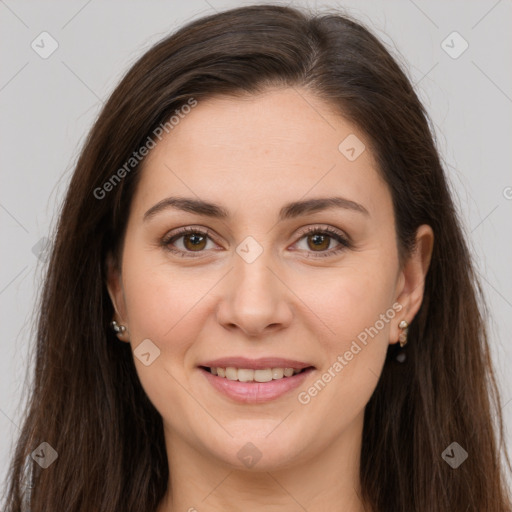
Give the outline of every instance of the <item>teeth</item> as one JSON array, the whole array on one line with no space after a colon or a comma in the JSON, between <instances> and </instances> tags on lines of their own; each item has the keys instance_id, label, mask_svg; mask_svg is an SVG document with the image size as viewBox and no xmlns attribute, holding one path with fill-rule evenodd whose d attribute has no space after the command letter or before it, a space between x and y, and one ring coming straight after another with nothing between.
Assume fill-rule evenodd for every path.
<instances>
[{"instance_id":1,"label":"teeth","mask_svg":"<svg viewBox=\"0 0 512 512\"><path fill-rule=\"evenodd\" d=\"M225 377L229 380L238 380L238 370L235 368L231 367L227 367L225 373Z\"/></svg>"},{"instance_id":2,"label":"teeth","mask_svg":"<svg viewBox=\"0 0 512 512\"><path fill-rule=\"evenodd\" d=\"M241 382L267 382L293 376L293 375L301 372L302 370L291 368L270 368L253 370L255 369L239 369L232 367L223 368L221 367L214 367L209 369L213 375L226 378L229 380L237 380Z\"/></svg>"},{"instance_id":3,"label":"teeth","mask_svg":"<svg viewBox=\"0 0 512 512\"><path fill-rule=\"evenodd\" d=\"M254 381L259 382L269 382L273 380L273 378L272 369L257 369L259 370L254 370ZM242 370L239 370L239 374L240 372Z\"/></svg>"},{"instance_id":4,"label":"teeth","mask_svg":"<svg viewBox=\"0 0 512 512\"><path fill-rule=\"evenodd\" d=\"M272 371L272 377L274 380L283 378L284 374L284 369L280 368L273 368Z\"/></svg>"},{"instance_id":5,"label":"teeth","mask_svg":"<svg viewBox=\"0 0 512 512\"><path fill-rule=\"evenodd\" d=\"M289 377L293 375L294 373L294 369L292 368L285 368L284 371L284 375L285 377Z\"/></svg>"},{"instance_id":6,"label":"teeth","mask_svg":"<svg viewBox=\"0 0 512 512\"><path fill-rule=\"evenodd\" d=\"M239 369L237 373L238 373L238 380L241 382L247 382L254 381L255 379L255 371L252 369Z\"/></svg>"}]
</instances>

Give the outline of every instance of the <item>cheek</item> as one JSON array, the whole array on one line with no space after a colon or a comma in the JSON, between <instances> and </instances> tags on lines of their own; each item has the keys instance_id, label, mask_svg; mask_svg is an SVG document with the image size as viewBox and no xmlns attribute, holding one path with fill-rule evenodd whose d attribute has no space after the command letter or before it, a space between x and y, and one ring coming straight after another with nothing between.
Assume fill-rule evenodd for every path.
<instances>
[{"instance_id":1,"label":"cheek","mask_svg":"<svg viewBox=\"0 0 512 512\"><path fill-rule=\"evenodd\" d=\"M312 310L320 311L319 316L331 332L326 336L319 336L316 342L324 356L322 366L315 381L308 387L299 389L298 400L310 414L310 418L324 417L327 437L336 435L339 429L349 424L366 406L376 386L383 367L389 343L389 328L397 313L393 306L390 282L384 278L377 282L371 276L357 273L348 274L325 282L324 292L309 297Z\"/></svg>"},{"instance_id":2,"label":"cheek","mask_svg":"<svg viewBox=\"0 0 512 512\"><path fill-rule=\"evenodd\" d=\"M313 311L319 314L315 321L326 334L317 338L317 342L325 356L319 382L315 389L303 390L309 395L304 397L304 401L308 401L308 397L323 396L320 400L314 399L316 403L315 408L328 403L343 404L345 415L350 411L355 412L365 406L377 383L385 358L389 344L389 333L391 322L396 322L397 312L394 306L394 267L390 262L383 259L380 263L372 258L358 260L358 266L347 266L336 270L336 276L326 274L315 279L305 277L299 294ZM323 414L339 414L340 410L336 407L332 411L324 410ZM315 287L311 288L310 282L315 282Z\"/></svg>"},{"instance_id":3,"label":"cheek","mask_svg":"<svg viewBox=\"0 0 512 512\"><path fill-rule=\"evenodd\" d=\"M158 347L159 354L149 366L142 364L134 354L136 370L142 386L151 401L163 418L173 418L173 411L180 410L183 414L179 421L172 420L176 427L186 436L187 426L195 422L193 415L198 412L192 405L194 401L186 390L187 383L193 363L191 349L198 338L206 320L203 300L218 279L212 277L193 275L188 271L173 272L168 264L157 263L141 251L139 254L126 252L125 267L123 278L130 331L132 350L136 350L138 345L148 339Z\"/></svg>"},{"instance_id":4,"label":"cheek","mask_svg":"<svg viewBox=\"0 0 512 512\"><path fill-rule=\"evenodd\" d=\"M164 418L172 417L171 405L178 410L193 412L190 395L186 390L189 386L189 381L196 371L197 357L197 342L210 325L212 312L211 293L221 277L218 272L207 272L203 269L190 267L177 269L173 267L159 255L142 250L131 252L127 250L123 270L123 279L132 348L135 352L134 362L141 385L156 408ZM158 347L159 355L149 367L137 360L137 347L142 341L148 339Z\"/></svg>"},{"instance_id":5,"label":"cheek","mask_svg":"<svg viewBox=\"0 0 512 512\"><path fill-rule=\"evenodd\" d=\"M154 340L162 350L167 350L171 347L177 352L180 348L180 342L183 338L183 330L186 325L189 338L192 330L201 328L197 316L201 311L201 300L207 295L210 288L214 285L214 281L207 276L197 277L186 271L174 272L164 265L148 270L142 263L131 267L124 279L127 309L130 326L130 332L135 339L149 338ZM189 322L193 316L195 322Z\"/></svg>"},{"instance_id":6,"label":"cheek","mask_svg":"<svg viewBox=\"0 0 512 512\"><path fill-rule=\"evenodd\" d=\"M392 265L380 264L368 258L368 261L360 260L357 265L349 265L336 269L331 272L323 272L316 269L315 275L306 273L301 277L300 284L296 287L297 293L312 310L318 314L316 318L324 324L324 330L328 335L326 341L331 349L340 350L361 334L360 339L364 337L364 332L376 324L382 338L387 340L387 336L389 328L389 320L393 318L395 312L392 307L395 289L395 278ZM384 324L381 320L381 316L386 314Z\"/></svg>"}]
</instances>

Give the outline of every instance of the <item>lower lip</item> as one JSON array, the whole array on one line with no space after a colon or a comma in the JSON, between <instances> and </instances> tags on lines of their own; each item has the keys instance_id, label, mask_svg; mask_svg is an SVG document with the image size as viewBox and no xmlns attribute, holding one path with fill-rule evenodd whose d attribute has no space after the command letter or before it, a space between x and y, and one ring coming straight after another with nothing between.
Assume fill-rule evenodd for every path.
<instances>
[{"instance_id":1,"label":"lower lip","mask_svg":"<svg viewBox=\"0 0 512 512\"><path fill-rule=\"evenodd\" d=\"M199 368L213 387L227 396L239 402L246 403L263 403L275 399L296 388L302 384L307 377L314 369L312 367L290 377L285 377L267 382L263 383L255 382L243 382L230 380L224 377L220 377L212 374L207 370Z\"/></svg>"}]
</instances>

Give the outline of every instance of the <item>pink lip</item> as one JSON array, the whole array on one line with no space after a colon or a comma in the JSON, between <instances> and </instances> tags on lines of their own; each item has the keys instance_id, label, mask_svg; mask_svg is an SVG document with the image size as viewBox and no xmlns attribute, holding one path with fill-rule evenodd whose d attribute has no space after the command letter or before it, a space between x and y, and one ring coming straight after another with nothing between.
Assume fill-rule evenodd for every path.
<instances>
[{"instance_id":1,"label":"pink lip","mask_svg":"<svg viewBox=\"0 0 512 512\"><path fill-rule=\"evenodd\" d=\"M242 357L228 357L208 361L201 363L197 366L211 367L219 367L223 368L232 367L246 369L286 368L303 369L314 365L294 360L270 357L255 359L250 359Z\"/></svg>"},{"instance_id":2,"label":"pink lip","mask_svg":"<svg viewBox=\"0 0 512 512\"><path fill-rule=\"evenodd\" d=\"M275 399L296 388L301 385L314 368L310 367L302 372L289 377L285 377L267 382L263 383L253 382L245 382L233 381L226 378L217 376L212 374L207 370L200 368L201 372L215 389L236 401L244 403L261 403ZM285 367L280 364L272 367ZM289 365L288 367L294 367L298 369L298 366ZM242 365L237 367L247 368ZM217 366L223 367L222 364Z\"/></svg>"}]
</instances>

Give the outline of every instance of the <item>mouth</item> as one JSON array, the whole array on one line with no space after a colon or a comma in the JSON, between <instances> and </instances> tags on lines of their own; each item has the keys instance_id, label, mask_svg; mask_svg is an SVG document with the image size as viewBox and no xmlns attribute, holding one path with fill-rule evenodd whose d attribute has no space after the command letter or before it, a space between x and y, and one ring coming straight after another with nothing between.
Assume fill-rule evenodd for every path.
<instances>
[{"instance_id":1,"label":"mouth","mask_svg":"<svg viewBox=\"0 0 512 512\"><path fill-rule=\"evenodd\" d=\"M216 367L200 366L202 370L218 377L232 381L245 382L262 383L291 378L297 375L308 371L314 369L313 365L304 368L282 367L273 367L259 369L215 366Z\"/></svg>"},{"instance_id":2,"label":"mouth","mask_svg":"<svg viewBox=\"0 0 512 512\"><path fill-rule=\"evenodd\" d=\"M290 396L291 391L304 384L309 375L315 371L315 367L303 365L299 362L298 367L288 366L273 366L254 368L247 368L231 366L210 366L200 365L198 369L212 389L235 402L246 404L261 404L282 397Z\"/></svg>"}]
</instances>

